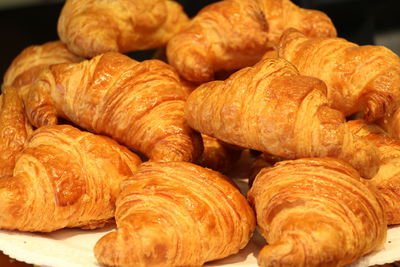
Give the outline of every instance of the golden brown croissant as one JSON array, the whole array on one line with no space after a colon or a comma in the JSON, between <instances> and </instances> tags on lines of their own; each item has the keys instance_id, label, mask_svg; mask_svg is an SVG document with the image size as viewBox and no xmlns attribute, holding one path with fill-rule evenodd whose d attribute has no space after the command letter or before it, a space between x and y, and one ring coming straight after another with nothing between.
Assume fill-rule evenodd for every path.
<instances>
[{"instance_id":1,"label":"golden brown croissant","mask_svg":"<svg viewBox=\"0 0 400 267\"><path fill-rule=\"evenodd\" d=\"M400 98L400 58L394 53L388 49L382 46L375 46L371 45L361 46L347 41L341 38L308 38L298 31L292 29L285 32L281 40L278 50L278 54L289 61L296 66L301 74L316 77L322 80L327 84L328 90L328 98L330 106L343 112L346 116L360 111L364 111L364 116L367 121L374 121L384 116L385 113L391 112Z\"/></svg>"},{"instance_id":2,"label":"golden brown croissant","mask_svg":"<svg viewBox=\"0 0 400 267\"><path fill-rule=\"evenodd\" d=\"M240 70L224 81L215 81L203 84L193 91L186 102L185 115L190 126L204 134L212 136L228 143L269 153L283 158L292 159L306 157L338 157L349 162L366 177L372 177L378 169L379 161L376 148L367 142L353 135L345 124L345 119L342 113L329 107L326 95L326 87L323 82L315 78L299 75L295 67L284 59L279 58L263 60L251 67Z\"/></svg>"},{"instance_id":3,"label":"golden brown croissant","mask_svg":"<svg viewBox=\"0 0 400 267\"><path fill-rule=\"evenodd\" d=\"M389 136L393 138L393 139L400 140L400 108L398 105L397 107L393 112L389 112L385 114L385 116L381 119L377 121L377 123L383 130L389 134Z\"/></svg>"},{"instance_id":4,"label":"golden brown croissant","mask_svg":"<svg viewBox=\"0 0 400 267\"><path fill-rule=\"evenodd\" d=\"M39 128L31 135L16 163L13 176L0 179L0 229L15 229L23 231L34 231L47 232L66 227L89 227L94 228L103 225L105 221L113 217L115 212L115 201L119 191L120 182L134 173L141 162L138 156L109 138L81 131L71 126L60 125Z\"/></svg>"},{"instance_id":5,"label":"golden brown croissant","mask_svg":"<svg viewBox=\"0 0 400 267\"><path fill-rule=\"evenodd\" d=\"M165 45L170 38L181 30L188 23L188 18L179 4L173 1L165 0L123 0L115 1L93 0L67 0L61 12L58 23L58 33L61 40L67 44L68 48L76 54L85 57L93 57L100 54L111 51L118 52L125 52L156 48Z\"/></svg>"},{"instance_id":6,"label":"golden brown croissant","mask_svg":"<svg viewBox=\"0 0 400 267\"><path fill-rule=\"evenodd\" d=\"M368 124L364 121L360 120L355 120L347 122L353 132L359 136L371 142L378 147L380 153L381 165L378 172L370 181L375 184L381 193L385 202L386 209L388 220L388 224L400 224L400 142L392 139L379 127L373 124Z\"/></svg>"},{"instance_id":7,"label":"golden brown croissant","mask_svg":"<svg viewBox=\"0 0 400 267\"><path fill-rule=\"evenodd\" d=\"M233 184L224 176L218 173L191 163L179 162L151 162L142 164L132 178L123 182L121 192L117 200L116 220L118 228L116 232L109 233L98 241L94 249L95 256L100 263L111 266L200 266L205 262L226 257L236 253L248 243L255 227L255 220L253 212L245 198Z\"/></svg>"},{"instance_id":8,"label":"golden brown croissant","mask_svg":"<svg viewBox=\"0 0 400 267\"><path fill-rule=\"evenodd\" d=\"M268 25L268 47L274 48L278 45L280 37L285 30L290 28L294 28L300 31L309 37L336 37L337 33L335 28L330 18L324 13L320 11L301 8L297 6L289 0L259 0L263 12L266 18Z\"/></svg>"},{"instance_id":9,"label":"golden brown croissant","mask_svg":"<svg viewBox=\"0 0 400 267\"><path fill-rule=\"evenodd\" d=\"M352 263L364 255L381 247L386 239L386 220L384 204L378 190L367 181L361 178L354 168L342 161L331 158L309 158L299 160L280 162L273 168L263 169L256 178L253 185L248 194L248 199L255 207L259 228L269 244L261 250L258 256L258 262L261 267L272 266L342 266Z\"/></svg>"},{"instance_id":10,"label":"golden brown croissant","mask_svg":"<svg viewBox=\"0 0 400 267\"><path fill-rule=\"evenodd\" d=\"M195 82L201 82L213 80L215 72L233 70L252 65L260 59L266 50L267 34L267 25L264 17L257 0L226 0L215 3L209 5L204 8L195 16L187 27L169 41L167 47L167 55L169 63L174 66L185 79Z\"/></svg>"},{"instance_id":11,"label":"golden brown croissant","mask_svg":"<svg viewBox=\"0 0 400 267\"><path fill-rule=\"evenodd\" d=\"M209 168L213 170L218 171L224 173L228 173L233 167L235 163L239 158L242 150L238 149L232 148L232 146L226 144L215 138L206 135L202 135L202 139L204 147L203 152L198 162L201 166Z\"/></svg>"},{"instance_id":12,"label":"golden brown croissant","mask_svg":"<svg viewBox=\"0 0 400 267\"><path fill-rule=\"evenodd\" d=\"M30 46L24 49L13 61L7 70L4 77L4 85L9 86L11 85L18 88L33 82L44 68L52 64L69 63L78 62L82 60L81 58L75 55L68 50L65 44L60 41L53 41L40 45Z\"/></svg>"},{"instance_id":13,"label":"golden brown croissant","mask_svg":"<svg viewBox=\"0 0 400 267\"><path fill-rule=\"evenodd\" d=\"M26 117L22 101L21 101L15 88L5 86L3 90L3 94L0 95L0 178L12 175L15 163L15 158L22 150L27 137L32 133L32 129Z\"/></svg>"},{"instance_id":14,"label":"golden brown croissant","mask_svg":"<svg viewBox=\"0 0 400 267\"><path fill-rule=\"evenodd\" d=\"M82 127L99 134L104 134L129 147L138 150L154 161L195 161L202 152L201 137L192 130L186 123L184 116L184 104L189 92L188 88L181 84L177 73L169 65L157 60L148 60L141 63L119 53L110 52L77 64L67 64L53 65L43 71L37 81L32 87L24 100L29 120L37 127L56 124L58 116L65 118Z\"/></svg>"}]
</instances>

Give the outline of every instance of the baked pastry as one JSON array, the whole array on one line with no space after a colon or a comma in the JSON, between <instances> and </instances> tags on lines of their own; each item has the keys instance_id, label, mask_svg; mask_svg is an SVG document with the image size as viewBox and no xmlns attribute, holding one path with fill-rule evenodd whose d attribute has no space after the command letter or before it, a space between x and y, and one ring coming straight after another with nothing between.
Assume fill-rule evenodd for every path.
<instances>
[{"instance_id":1,"label":"baked pastry","mask_svg":"<svg viewBox=\"0 0 400 267\"><path fill-rule=\"evenodd\" d=\"M216 72L221 71L229 71L252 65L260 60L266 50L267 34L268 27L263 14L257 0L226 0L211 4L202 9L191 21L187 27L169 41L167 47L167 52L168 62L177 69L180 74L186 79L193 82L203 82L213 80Z\"/></svg>"},{"instance_id":2,"label":"baked pastry","mask_svg":"<svg viewBox=\"0 0 400 267\"><path fill-rule=\"evenodd\" d=\"M26 117L22 101L21 101L15 88L5 86L3 92L0 96L0 179L12 175L15 163L15 158L22 150L27 137L32 133L32 129Z\"/></svg>"},{"instance_id":3,"label":"baked pastry","mask_svg":"<svg viewBox=\"0 0 400 267\"><path fill-rule=\"evenodd\" d=\"M291 28L297 29L309 37L336 37L337 33L334 25L329 17L321 11L301 8L296 5L289 0L259 0L262 11L264 13L268 26L268 47L274 48L278 45L280 37L285 30Z\"/></svg>"},{"instance_id":4,"label":"baked pastry","mask_svg":"<svg viewBox=\"0 0 400 267\"><path fill-rule=\"evenodd\" d=\"M69 63L80 62L82 59L68 50L65 44L60 41L51 41L53 42L48 42L41 45L34 45L26 48L13 60L6 72L4 78L4 86L12 86L16 88L20 88L25 85L32 83L44 68L52 64Z\"/></svg>"},{"instance_id":5,"label":"baked pastry","mask_svg":"<svg viewBox=\"0 0 400 267\"><path fill-rule=\"evenodd\" d=\"M232 170L235 163L239 158L242 150L238 148L235 148L215 138L206 135L202 135L202 139L204 147L203 152L198 162L201 166L209 168L213 170L218 171L225 174Z\"/></svg>"},{"instance_id":6,"label":"baked pastry","mask_svg":"<svg viewBox=\"0 0 400 267\"><path fill-rule=\"evenodd\" d=\"M142 164L132 178L123 182L121 193L118 197L116 215L117 231L108 234L101 238L95 246L94 251L96 258L101 264L112 266L199 266L208 261L222 258L236 253L247 244L255 228L255 218L253 212L245 198L233 184L224 176L211 170L190 163L180 162L150 162Z\"/></svg>"},{"instance_id":7,"label":"baked pastry","mask_svg":"<svg viewBox=\"0 0 400 267\"><path fill-rule=\"evenodd\" d=\"M179 4L173 1L165 0L123 0L115 1L93 0L66 0L58 21L58 34L61 40L67 44L68 48L76 54L83 57L90 58L103 53L110 52L125 52L157 48L165 45L169 39L181 30L188 23L188 18Z\"/></svg>"},{"instance_id":8,"label":"baked pastry","mask_svg":"<svg viewBox=\"0 0 400 267\"><path fill-rule=\"evenodd\" d=\"M138 151L155 161L195 161L202 152L201 137L187 125L184 116L184 103L190 91L180 83L178 74L167 64L157 60L148 60L140 63L128 57L118 53L110 52L77 64L65 64L53 65L43 71L37 81L30 89L24 101L29 119L34 126L52 125L57 123L57 117L63 117L84 128L96 133L108 135L120 143Z\"/></svg>"},{"instance_id":9,"label":"baked pastry","mask_svg":"<svg viewBox=\"0 0 400 267\"><path fill-rule=\"evenodd\" d=\"M384 117L376 122L382 129L389 134L389 136L393 138L393 139L400 140L400 109L398 105L397 108L392 112L387 112Z\"/></svg>"},{"instance_id":10,"label":"baked pastry","mask_svg":"<svg viewBox=\"0 0 400 267\"><path fill-rule=\"evenodd\" d=\"M326 87L323 82L315 78L300 75L294 66L285 60L280 58L262 60L253 67L245 68L237 72L224 81L215 81L202 84L192 92L187 101L185 109L185 115L190 126L201 133L218 138L224 142L269 153L283 158L292 159L307 157L338 157L349 162L366 177L371 178L377 171L379 162L377 149L367 142L353 135L345 124L345 119L342 113L329 107L326 95Z\"/></svg>"},{"instance_id":11,"label":"baked pastry","mask_svg":"<svg viewBox=\"0 0 400 267\"><path fill-rule=\"evenodd\" d=\"M370 45L360 46L340 38L309 38L298 31L292 29L284 32L279 45L278 54L296 66L301 74L316 77L322 80L327 84L328 90L327 94L330 106L341 111L347 116L362 111L366 120L371 122L383 117L386 113L390 113L400 99L400 58L390 50L382 46L376 46Z\"/></svg>"},{"instance_id":12,"label":"baked pastry","mask_svg":"<svg viewBox=\"0 0 400 267\"><path fill-rule=\"evenodd\" d=\"M28 140L16 163L13 176L0 179L0 229L42 232L48 232L67 227L74 227L95 228L103 226L107 221L113 218L115 211L115 201L119 191L120 182L133 174L141 162L138 156L109 138L81 131L71 126L63 125L43 127L35 131Z\"/></svg>"},{"instance_id":13,"label":"baked pastry","mask_svg":"<svg viewBox=\"0 0 400 267\"><path fill-rule=\"evenodd\" d=\"M269 158L269 155L262 153L255 158L251 165L251 166L249 170L249 174L248 183L249 187L251 187L253 183L255 178L260 171L265 168L273 166L275 162L273 159Z\"/></svg>"},{"instance_id":14,"label":"baked pastry","mask_svg":"<svg viewBox=\"0 0 400 267\"><path fill-rule=\"evenodd\" d=\"M400 142L391 138L379 127L373 124L368 124L362 120L353 120L348 122L348 124L353 133L373 143L379 149L380 153L381 165L378 172L371 180L371 181L380 191L385 203L388 221L388 224L400 224Z\"/></svg>"},{"instance_id":15,"label":"baked pastry","mask_svg":"<svg viewBox=\"0 0 400 267\"><path fill-rule=\"evenodd\" d=\"M263 169L257 176L248 194L248 199L255 208L259 228L268 243L258 254L258 262L260 266L344 266L357 260L362 256L383 246L386 238L386 218L383 200L378 190L367 181L361 178L355 169L343 161L331 158L308 158L277 163L275 167Z\"/></svg>"}]
</instances>

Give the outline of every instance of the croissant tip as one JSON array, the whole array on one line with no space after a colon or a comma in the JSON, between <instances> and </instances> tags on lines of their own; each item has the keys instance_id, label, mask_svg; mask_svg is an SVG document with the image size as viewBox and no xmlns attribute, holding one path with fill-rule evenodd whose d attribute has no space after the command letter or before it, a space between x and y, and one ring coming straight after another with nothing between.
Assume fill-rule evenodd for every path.
<instances>
[{"instance_id":1,"label":"croissant tip","mask_svg":"<svg viewBox=\"0 0 400 267\"><path fill-rule=\"evenodd\" d=\"M367 96L367 101L366 106L364 112L364 119L368 122L374 122L384 117L385 114L390 113L392 112L394 107L393 107L392 103L394 102L392 98L392 97L375 93L376 94L371 94Z\"/></svg>"},{"instance_id":2,"label":"croissant tip","mask_svg":"<svg viewBox=\"0 0 400 267\"><path fill-rule=\"evenodd\" d=\"M291 262L291 259L300 259L295 253L300 251L295 248L291 238L290 238L268 245L264 246L260 252L257 259L258 265L262 267L277 266L293 266L294 262Z\"/></svg>"}]
</instances>

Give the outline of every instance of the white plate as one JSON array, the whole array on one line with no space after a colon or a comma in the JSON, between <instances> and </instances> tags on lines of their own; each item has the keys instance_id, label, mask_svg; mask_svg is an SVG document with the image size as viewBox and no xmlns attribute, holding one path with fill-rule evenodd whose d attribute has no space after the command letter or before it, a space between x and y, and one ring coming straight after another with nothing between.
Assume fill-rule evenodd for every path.
<instances>
[{"instance_id":1,"label":"white plate","mask_svg":"<svg viewBox=\"0 0 400 267\"><path fill-rule=\"evenodd\" d=\"M97 263L93 253L93 248L98 239L108 232L115 230L109 227L108 229L98 230L93 231L72 229L65 229L46 234L26 233L15 231L0 231L0 250L11 257L24 262L43 266L64 267L88 267L101 266ZM400 260L400 226L389 228L387 242L381 250L365 256L356 263L350 267L361 267L389 263ZM263 245L263 241L257 234L251 241L239 254L231 256L225 259L206 264L206 266L246 267L257 266L256 256L259 250Z\"/></svg>"}]
</instances>

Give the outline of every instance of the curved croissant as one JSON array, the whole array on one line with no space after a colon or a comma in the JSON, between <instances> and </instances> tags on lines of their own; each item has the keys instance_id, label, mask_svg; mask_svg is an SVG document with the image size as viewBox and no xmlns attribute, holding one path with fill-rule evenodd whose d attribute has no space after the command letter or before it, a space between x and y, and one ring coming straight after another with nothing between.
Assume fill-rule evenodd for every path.
<instances>
[{"instance_id":1,"label":"curved croissant","mask_svg":"<svg viewBox=\"0 0 400 267\"><path fill-rule=\"evenodd\" d=\"M337 33L334 25L329 17L321 11L301 8L296 5L289 0L259 0L263 12L268 24L268 46L272 48L276 47L283 32L287 29L294 28L300 31L309 37L336 37Z\"/></svg>"},{"instance_id":2,"label":"curved croissant","mask_svg":"<svg viewBox=\"0 0 400 267\"><path fill-rule=\"evenodd\" d=\"M134 173L141 162L138 156L109 138L88 133L66 125L41 127L31 135L16 163L13 176L0 179L0 228L13 230L49 232L66 227L75 227L94 228L103 226L105 222L113 217L115 212L115 200L119 192L120 182Z\"/></svg>"},{"instance_id":3,"label":"curved croissant","mask_svg":"<svg viewBox=\"0 0 400 267\"><path fill-rule=\"evenodd\" d=\"M4 85L19 88L25 85L32 83L37 77L43 69L52 64L69 63L80 62L82 59L69 51L64 43L60 41L52 41L54 42L49 42L39 45L30 46L24 49L13 61L7 70L4 77Z\"/></svg>"},{"instance_id":4,"label":"curved croissant","mask_svg":"<svg viewBox=\"0 0 400 267\"><path fill-rule=\"evenodd\" d=\"M233 0L226 0L211 4L202 9L192 20L186 28L176 35L168 42L167 51L168 62L177 69L182 76L186 79L193 82L204 82L214 79L215 72L233 70L252 65L258 61L266 50L267 34L266 36L267 25L264 17L257 0L249 0L245 1Z\"/></svg>"},{"instance_id":5,"label":"curved croissant","mask_svg":"<svg viewBox=\"0 0 400 267\"><path fill-rule=\"evenodd\" d=\"M381 193L385 202L386 209L388 220L388 224L400 224L400 142L392 139L379 127L372 124L368 124L364 121L360 120L352 120L347 123L352 131L359 136L373 143L378 148L380 153L381 165L378 172L370 181L375 184Z\"/></svg>"},{"instance_id":6,"label":"curved croissant","mask_svg":"<svg viewBox=\"0 0 400 267\"><path fill-rule=\"evenodd\" d=\"M338 157L349 162L359 170L366 177L371 177L376 173L379 163L377 152L375 147L352 134L345 123L345 119L342 113L329 107L325 94L326 88L323 82L315 78L299 75L295 67L285 60L279 58L263 60L251 67L240 70L225 81L215 81L203 84L193 91L186 102L185 113L189 125L201 133L215 137L225 142L243 147L266 152L270 154L284 158L291 159L306 157Z\"/></svg>"},{"instance_id":7,"label":"curved croissant","mask_svg":"<svg viewBox=\"0 0 400 267\"><path fill-rule=\"evenodd\" d=\"M184 118L184 104L189 92L188 88L181 84L178 76L170 66L158 60L148 60L140 63L122 54L110 52L77 64L67 64L53 65L44 71L32 87L24 100L28 117L32 124L37 127L56 124L58 116L65 118L84 128L96 133L108 135L117 141L141 152L154 161L194 161L201 152L201 143L200 136L190 129Z\"/></svg>"},{"instance_id":8,"label":"curved croissant","mask_svg":"<svg viewBox=\"0 0 400 267\"><path fill-rule=\"evenodd\" d=\"M324 81L328 88L328 98L330 106L343 112L346 116L360 111L364 111L364 116L367 121L375 121L391 111L400 99L400 58L390 50L382 46L374 46L370 45L362 46L349 42L341 38L308 38L298 31L291 29L282 36L278 50L278 54L296 66L301 74L316 77Z\"/></svg>"},{"instance_id":9,"label":"curved croissant","mask_svg":"<svg viewBox=\"0 0 400 267\"><path fill-rule=\"evenodd\" d=\"M115 1L93 0L67 0L61 12L58 23L58 33L61 40L67 44L68 48L76 54L85 57L90 58L106 52L126 52L138 50L150 49L164 46L170 38L181 30L188 23L188 18L179 4L173 1L165 0L123 0Z\"/></svg>"},{"instance_id":10,"label":"curved croissant","mask_svg":"<svg viewBox=\"0 0 400 267\"><path fill-rule=\"evenodd\" d=\"M239 191L226 177L216 172L186 162L149 162L141 165L133 177L122 184L122 191L117 200L116 220L118 228L116 232L109 233L99 240L94 249L95 256L100 263L110 266L126 266L134 264L136 266L200 266L208 261L222 258L236 253L247 244L255 228L255 220L253 212L244 196Z\"/></svg>"},{"instance_id":11,"label":"curved croissant","mask_svg":"<svg viewBox=\"0 0 400 267\"><path fill-rule=\"evenodd\" d=\"M268 168L261 171L256 178L253 185L248 194L248 199L255 207L259 228L269 244L261 250L258 256L258 262L260 266L344 266L355 261L364 255L381 247L386 239L386 219L383 201L376 188L361 178L357 172L346 163L332 158L311 158L291 161L280 162L273 168Z\"/></svg>"},{"instance_id":12,"label":"curved croissant","mask_svg":"<svg viewBox=\"0 0 400 267\"><path fill-rule=\"evenodd\" d=\"M3 94L0 95L0 178L12 175L15 163L15 158L23 148L26 140L31 133L32 129L25 115L23 104L19 97L17 92L14 88L6 86L3 90Z\"/></svg>"}]
</instances>

